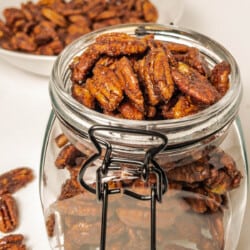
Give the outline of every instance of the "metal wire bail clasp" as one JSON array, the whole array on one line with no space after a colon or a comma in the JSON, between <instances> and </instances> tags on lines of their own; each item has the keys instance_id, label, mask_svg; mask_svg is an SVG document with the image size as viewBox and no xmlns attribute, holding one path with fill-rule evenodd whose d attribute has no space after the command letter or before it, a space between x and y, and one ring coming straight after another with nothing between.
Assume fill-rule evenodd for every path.
<instances>
[{"instance_id":1,"label":"metal wire bail clasp","mask_svg":"<svg viewBox=\"0 0 250 250\"><path fill-rule=\"evenodd\" d=\"M158 163L155 161L154 157L160 152L166 148L168 140L166 136L158 132L154 131L116 127L97 125L91 127L88 132L90 141L92 142L96 149L96 153L91 156L81 167L78 178L81 185L89 191L96 194L98 201L102 201L102 223L101 228L100 249L105 250L106 244L107 210L108 212L108 195L123 192L124 194L140 200L151 200L151 250L156 249L156 201L161 202L162 200L162 195L167 191L168 183L167 178L165 173ZM117 132L127 134L132 134L161 139L161 144L150 148L145 153L144 161L139 161L127 158L121 158L112 156L112 145L108 142L99 138L94 134L98 131ZM121 170L121 164L127 164L135 166L140 176L139 176L143 181L147 182L151 174L154 174L156 178L156 182L151 187L151 193L148 195L142 195L127 189L120 190L122 188L109 189L108 181L105 182L104 179L110 171ZM96 187L94 188L87 184L84 180L84 175L87 168L97 159L102 155L104 149L105 153L103 161L101 165L96 172Z\"/></svg>"}]
</instances>

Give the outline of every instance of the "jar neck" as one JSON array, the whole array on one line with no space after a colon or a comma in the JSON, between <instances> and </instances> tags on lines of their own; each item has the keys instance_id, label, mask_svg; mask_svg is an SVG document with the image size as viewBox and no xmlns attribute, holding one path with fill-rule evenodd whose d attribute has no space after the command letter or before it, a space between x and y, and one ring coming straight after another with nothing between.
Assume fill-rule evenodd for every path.
<instances>
[{"instance_id":1,"label":"jar neck","mask_svg":"<svg viewBox=\"0 0 250 250\"><path fill-rule=\"evenodd\" d=\"M56 115L62 123L83 137L87 137L89 128L95 125L100 125L111 126L134 129L151 130L160 132L164 134L168 137L168 145L172 147L178 147L182 145L186 145L203 140L212 136L230 125L237 115L242 94L242 87L238 67L234 59L231 55L224 47L207 37L192 31L181 28L163 26L155 24L142 24L138 25L122 25L104 29L96 32L90 33L77 40L64 50L62 54L57 59L54 65L50 82L50 93L53 109ZM118 32L118 31L133 35L139 35L154 34L158 40L175 42L198 48L211 68L217 63L222 61L226 61L231 65L230 87L225 96L215 104L196 114L178 119L174 119L154 121L135 121L117 118L105 115L89 109L72 98L71 91L70 71L69 66L74 57L82 53L90 44L94 42L96 37L107 32ZM99 132L98 136L118 147L133 148L144 146L145 147L160 143L155 138L149 137L142 137L139 135L129 135L118 133Z\"/></svg>"}]
</instances>

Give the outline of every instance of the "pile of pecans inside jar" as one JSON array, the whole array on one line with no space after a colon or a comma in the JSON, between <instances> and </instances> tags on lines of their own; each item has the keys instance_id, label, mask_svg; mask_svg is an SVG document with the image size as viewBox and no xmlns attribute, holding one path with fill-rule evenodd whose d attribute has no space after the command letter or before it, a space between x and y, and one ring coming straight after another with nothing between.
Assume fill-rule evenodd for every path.
<instances>
[{"instance_id":1,"label":"pile of pecans inside jar","mask_svg":"<svg viewBox=\"0 0 250 250\"><path fill-rule=\"evenodd\" d=\"M182 162L174 160L161 165L167 176L169 183L168 192L164 194L162 204L157 204L157 249L172 250L192 250L194 245L200 250L224 250L224 223L223 219L227 212L228 204L228 192L239 187L242 176L232 157L219 148L209 146L203 154L198 156L194 154ZM65 135L61 134L56 139L56 143L61 149L54 166L59 170L68 170L70 175L63 185L58 199L50 206L46 223L49 238L55 236L55 228L61 228L64 238L64 250L92 249L98 246L100 237L101 213L101 204L96 203L96 196L83 188L78 181L78 174L82 165L93 152L90 148L80 151L68 141ZM149 249L150 243L150 202L141 201L131 198L126 198L124 194L110 197L108 215L107 238L108 249ZM156 181L154 176L150 176L149 182L145 183L139 177L130 179L126 172L129 166L123 164L122 173L117 175L124 178L111 179L108 183L110 189L119 188L132 190L144 194L150 192L150 186ZM185 245L178 244L179 240Z\"/></svg>"},{"instance_id":2,"label":"pile of pecans inside jar","mask_svg":"<svg viewBox=\"0 0 250 250\"><path fill-rule=\"evenodd\" d=\"M155 6L148 0L94 0L73 0L69 1L61 0L40 0L36 3L30 1L22 4L20 8L7 8L2 12L6 22L0 20L0 47L10 50L21 51L34 54L45 55L56 55L60 53L64 47L77 38L91 31L111 25L126 23L131 23L154 22L158 19L158 14Z\"/></svg>"},{"instance_id":3,"label":"pile of pecans inside jar","mask_svg":"<svg viewBox=\"0 0 250 250\"><path fill-rule=\"evenodd\" d=\"M72 96L80 103L91 109L119 118L138 120L150 120L173 119L179 118L196 113L212 105L225 95L229 87L230 65L226 62L217 63L211 71L206 61L198 49L181 44L166 42L155 40L153 35L148 35L142 38L133 37L123 33L109 33L97 37L96 42L90 45L80 56L75 58L70 66L72 72L71 79L73 83L72 90Z\"/></svg>"},{"instance_id":4,"label":"pile of pecans inside jar","mask_svg":"<svg viewBox=\"0 0 250 250\"><path fill-rule=\"evenodd\" d=\"M19 217L18 206L15 198L13 194L15 194L18 190L22 188L34 179L33 172L30 168L25 167L21 167L10 171L0 175L0 231L6 234L11 233L18 228L19 222ZM3 250L17 249L18 250L24 250L27 248L23 242L24 236L20 234L10 234L0 239L0 249Z\"/></svg>"}]
</instances>

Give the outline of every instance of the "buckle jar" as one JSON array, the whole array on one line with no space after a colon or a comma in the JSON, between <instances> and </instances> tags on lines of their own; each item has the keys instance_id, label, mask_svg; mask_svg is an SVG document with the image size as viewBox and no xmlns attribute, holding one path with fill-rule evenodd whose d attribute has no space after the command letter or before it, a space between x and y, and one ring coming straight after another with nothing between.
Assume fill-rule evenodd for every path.
<instances>
[{"instance_id":1,"label":"buckle jar","mask_svg":"<svg viewBox=\"0 0 250 250\"><path fill-rule=\"evenodd\" d=\"M238 112L242 94L242 88L238 66L229 52L222 46L208 37L192 31L172 26L164 26L153 24L138 24L111 27L85 35L66 48L58 58L53 68L49 88L53 109L46 131L41 159L40 192L41 200L50 243L52 249L191 249L195 250L218 249L235 250L238 243L246 205L247 189L247 162ZM211 68L220 61L226 61L231 65L230 87L226 95L215 104L196 114L178 119L151 121L134 121L108 116L89 109L72 98L69 65L73 59L94 42L97 36L109 32L122 32L135 36L142 36L153 33L158 40L174 42L198 48Z\"/></svg>"}]
</instances>

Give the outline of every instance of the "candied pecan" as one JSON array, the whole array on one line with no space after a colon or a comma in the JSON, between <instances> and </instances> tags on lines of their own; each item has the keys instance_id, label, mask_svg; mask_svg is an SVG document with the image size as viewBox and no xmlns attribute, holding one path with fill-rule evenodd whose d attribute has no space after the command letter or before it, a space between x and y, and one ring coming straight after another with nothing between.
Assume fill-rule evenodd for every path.
<instances>
[{"instance_id":1,"label":"candied pecan","mask_svg":"<svg viewBox=\"0 0 250 250\"><path fill-rule=\"evenodd\" d=\"M192 210L198 213L204 213L208 211L216 212L222 205L222 201L223 201L220 195L217 195L210 192L207 192L205 189L201 188L196 188L194 189L189 189L190 195L190 197L186 197L185 199L190 206Z\"/></svg>"},{"instance_id":2,"label":"candied pecan","mask_svg":"<svg viewBox=\"0 0 250 250\"><path fill-rule=\"evenodd\" d=\"M242 178L242 173L238 170L237 170L235 162L232 158L232 157L225 153L223 150L218 149L213 151L212 151L210 155L209 164L211 165L210 176L205 182L205 186L213 193L222 194L226 193L226 192L238 187Z\"/></svg>"},{"instance_id":3,"label":"candied pecan","mask_svg":"<svg viewBox=\"0 0 250 250\"><path fill-rule=\"evenodd\" d=\"M181 181L187 183L191 183L204 181L210 177L210 168L208 162L205 161L207 160L202 159L200 160L199 160L189 164L183 166L177 167L167 172L167 175L169 179L176 181Z\"/></svg>"},{"instance_id":4,"label":"candied pecan","mask_svg":"<svg viewBox=\"0 0 250 250\"><path fill-rule=\"evenodd\" d=\"M142 6L142 8L144 16L146 22L155 22L158 18L158 14L157 10L153 4L149 1L148 0L144 0Z\"/></svg>"},{"instance_id":5,"label":"candied pecan","mask_svg":"<svg viewBox=\"0 0 250 250\"><path fill-rule=\"evenodd\" d=\"M23 50L23 51L36 54L57 55L58 54L48 47L39 47L41 45L47 45L46 41L51 42L50 37L51 37L49 29L47 34L42 31L40 35L37 31L36 36L40 36L35 39L33 32L34 27L45 21L55 26L55 31L63 46L67 45L80 36L98 28L122 23L135 22L149 22L156 21L157 15L157 10L151 2L138 0L137 1L131 0L127 2L99 0L85 1L78 1L72 0L68 1L56 0L57 1L49 0L42 0L37 3L29 2L21 4L21 8L7 8L4 10L4 14L6 21L4 25L9 29L14 36L17 31L22 32L29 36L31 40L37 41L36 45L40 49L36 50ZM20 50L17 46L11 46L10 43L12 36L9 36L0 29L1 47L11 50ZM107 49L105 45L99 46L99 49L103 50L111 54L120 54L121 50L119 47L124 46L124 43L116 44L112 44L113 51ZM130 53L135 53L133 47L125 49ZM66 30L63 33L62 28Z\"/></svg>"},{"instance_id":6,"label":"candied pecan","mask_svg":"<svg viewBox=\"0 0 250 250\"><path fill-rule=\"evenodd\" d=\"M162 107L162 114L164 118L171 119L176 119L187 116L193 114L197 113L201 108L196 104L194 104L189 96L184 96L180 95L178 99L174 106L171 107L171 102L166 105Z\"/></svg>"},{"instance_id":7,"label":"candied pecan","mask_svg":"<svg viewBox=\"0 0 250 250\"><path fill-rule=\"evenodd\" d=\"M120 13L116 13L118 12L114 9L109 9L107 10L106 10L102 12L94 18L96 19L94 20L99 20L97 21L101 20L113 18L118 16L116 15L122 14Z\"/></svg>"},{"instance_id":8,"label":"candied pecan","mask_svg":"<svg viewBox=\"0 0 250 250\"><path fill-rule=\"evenodd\" d=\"M156 49L152 49L148 55L146 61L151 79L153 83L153 87L156 94L156 95L161 96L161 98L164 102L168 102L168 100L172 97L174 90L174 83L172 78L167 56L165 52L162 48L158 48Z\"/></svg>"},{"instance_id":9,"label":"candied pecan","mask_svg":"<svg viewBox=\"0 0 250 250\"><path fill-rule=\"evenodd\" d=\"M85 86L81 86L77 84L74 84L72 87L71 92L72 90L72 96L78 101L87 107L91 109L94 109L95 105L95 100L94 96L92 96L90 92Z\"/></svg>"},{"instance_id":10,"label":"candied pecan","mask_svg":"<svg viewBox=\"0 0 250 250\"><path fill-rule=\"evenodd\" d=\"M96 38L95 50L96 49L102 54L108 55L111 56L116 56L127 55L140 54L145 52L147 48L147 42L142 39L138 39L140 38L133 37L125 33L121 33L118 32L114 33L109 33L101 35Z\"/></svg>"},{"instance_id":11,"label":"candied pecan","mask_svg":"<svg viewBox=\"0 0 250 250\"><path fill-rule=\"evenodd\" d=\"M229 88L229 84L230 84L229 80L229 76L231 72L231 69L230 64L224 61L222 63L216 64L211 73L210 80L211 82L222 96L225 95L225 94Z\"/></svg>"},{"instance_id":12,"label":"candied pecan","mask_svg":"<svg viewBox=\"0 0 250 250\"><path fill-rule=\"evenodd\" d=\"M48 237L53 237L54 233L55 221L55 214L53 213L49 215L46 220L46 228Z\"/></svg>"},{"instance_id":13,"label":"candied pecan","mask_svg":"<svg viewBox=\"0 0 250 250\"><path fill-rule=\"evenodd\" d=\"M68 45L69 44L76 39L82 35L86 34L86 33L90 32L90 29L87 27L83 27L76 24L74 24L70 25L67 29L67 34L65 34L65 38L64 39L65 45Z\"/></svg>"},{"instance_id":14,"label":"candied pecan","mask_svg":"<svg viewBox=\"0 0 250 250\"><path fill-rule=\"evenodd\" d=\"M70 165L73 166L76 164L75 161L76 158L81 156L83 155L76 147L71 144L65 146L61 151L57 157L55 162L55 166L60 169L64 168L66 165Z\"/></svg>"},{"instance_id":15,"label":"candied pecan","mask_svg":"<svg viewBox=\"0 0 250 250\"><path fill-rule=\"evenodd\" d=\"M220 171L216 171L216 176L211 177L205 182L206 188L210 189L213 193L223 194L224 193L229 190L231 183L231 178L222 170L218 170Z\"/></svg>"},{"instance_id":16,"label":"candied pecan","mask_svg":"<svg viewBox=\"0 0 250 250\"><path fill-rule=\"evenodd\" d=\"M36 43L35 43L33 38L30 37L26 34L22 32L18 32L13 36L12 36L11 40L11 44L14 50L19 50L27 52L33 52L35 51L37 47Z\"/></svg>"},{"instance_id":17,"label":"candied pecan","mask_svg":"<svg viewBox=\"0 0 250 250\"><path fill-rule=\"evenodd\" d=\"M34 37L35 42L39 45L45 44L57 38L57 33L56 33L54 24L50 22L46 21L43 21L34 27L32 34Z\"/></svg>"},{"instance_id":18,"label":"candied pecan","mask_svg":"<svg viewBox=\"0 0 250 250\"><path fill-rule=\"evenodd\" d=\"M68 142L68 138L63 134L59 134L55 139L56 145L60 148L61 148L67 144Z\"/></svg>"},{"instance_id":19,"label":"candied pecan","mask_svg":"<svg viewBox=\"0 0 250 250\"><path fill-rule=\"evenodd\" d=\"M17 20L24 19L25 17L23 13L20 9L16 8L6 8L5 10L4 8L3 14L5 18L7 26L11 27Z\"/></svg>"},{"instance_id":20,"label":"candied pecan","mask_svg":"<svg viewBox=\"0 0 250 250\"><path fill-rule=\"evenodd\" d=\"M187 53L189 49L189 46L182 44L170 42L166 42L168 43L165 43L165 45L169 51L170 49L170 51L175 54L176 53Z\"/></svg>"},{"instance_id":21,"label":"candied pecan","mask_svg":"<svg viewBox=\"0 0 250 250\"><path fill-rule=\"evenodd\" d=\"M220 95L213 85L208 81L206 77L202 75L197 71L186 64L179 62L178 65L178 69L173 69L172 71L172 75L174 79L175 83L178 87L184 94L188 95L193 98L199 102L209 105L213 104L214 103L221 97Z\"/></svg>"},{"instance_id":22,"label":"candied pecan","mask_svg":"<svg viewBox=\"0 0 250 250\"><path fill-rule=\"evenodd\" d=\"M105 66L97 65L93 70L94 75L93 79L90 80L90 79L86 82L86 86L90 92L92 96L94 96L104 110L111 111L115 110L123 99L123 92L122 85L119 80L117 76L114 72L114 71Z\"/></svg>"},{"instance_id":23,"label":"candied pecan","mask_svg":"<svg viewBox=\"0 0 250 250\"><path fill-rule=\"evenodd\" d=\"M140 89L139 83L137 78L132 68L132 66L130 62L126 57L122 57L115 65L116 65L116 72L120 80L123 84L125 93L134 105L139 111L144 112L144 100L142 92Z\"/></svg>"},{"instance_id":24,"label":"candied pecan","mask_svg":"<svg viewBox=\"0 0 250 250\"><path fill-rule=\"evenodd\" d=\"M146 58L142 58L138 63L138 72L140 79L143 83L145 87L145 93L147 94L148 100L149 105L154 106L158 104L160 100L160 97L155 93L153 83L150 76L148 66L146 63Z\"/></svg>"},{"instance_id":25,"label":"candied pecan","mask_svg":"<svg viewBox=\"0 0 250 250\"><path fill-rule=\"evenodd\" d=\"M63 49L63 45L61 41L59 40L53 40L55 41L51 41L51 42L41 46L36 50L36 54L39 53L37 54L46 55L58 55Z\"/></svg>"},{"instance_id":26,"label":"candied pecan","mask_svg":"<svg viewBox=\"0 0 250 250\"><path fill-rule=\"evenodd\" d=\"M83 6L83 12L87 14L87 15L90 19L94 19L101 13L105 10L106 2L105 0L92 0L91 2L90 0L88 4Z\"/></svg>"},{"instance_id":27,"label":"candied pecan","mask_svg":"<svg viewBox=\"0 0 250 250\"><path fill-rule=\"evenodd\" d=\"M198 49L193 47L188 47L188 51L186 53L182 54L176 54L175 57L176 59L185 63L197 70L199 73L203 75L208 76L210 75L210 70L208 66L208 63L205 61L204 56L202 56Z\"/></svg>"},{"instance_id":28,"label":"candied pecan","mask_svg":"<svg viewBox=\"0 0 250 250\"><path fill-rule=\"evenodd\" d=\"M4 233L7 233L12 231L15 230L19 222L18 217L18 211L16 202L14 198L9 194L5 194L0 196L0 231Z\"/></svg>"},{"instance_id":29,"label":"candied pecan","mask_svg":"<svg viewBox=\"0 0 250 250\"><path fill-rule=\"evenodd\" d=\"M0 36L0 38L3 37L10 37L12 34L12 32L10 28L4 24L4 22L0 20L0 31L2 32Z\"/></svg>"},{"instance_id":30,"label":"candied pecan","mask_svg":"<svg viewBox=\"0 0 250 250\"><path fill-rule=\"evenodd\" d=\"M90 24L91 24L90 20L85 16L78 14L73 14L69 16L68 19L71 23L73 23L77 24L81 23L82 28L83 27L87 27L90 28Z\"/></svg>"},{"instance_id":31,"label":"candied pecan","mask_svg":"<svg viewBox=\"0 0 250 250\"><path fill-rule=\"evenodd\" d=\"M100 55L99 51L95 50L94 45L92 45L85 51L84 51L80 57L77 57L77 59L74 59L70 66L70 68L72 72L71 76L71 80L75 83L81 83L85 81L89 72L98 60Z\"/></svg>"},{"instance_id":32,"label":"candied pecan","mask_svg":"<svg viewBox=\"0 0 250 250\"><path fill-rule=\"evenodd\" d=\"M33 180L34 177L33 172L30 168L24 167L20 167L22 168L17 168L13 170L11 170L5 173L0 175L0 195L1 195L9 193L14 193L20 189Z\"/></svg>"},{"instance_id":33,"label":"candied pecan","mask_svg":"<svg viewBox=\"0 0 250 250\"><path fill-rule=\"evenodd\" d=\"M59 194L58 200L63 200L68 199L77 195L83 192L83 189L79 182L78 183L77 179L68 179L62 186L60 196Z\"/></svg>"},{"instance_id":34,"label":"candied pecan","mask_svg":"<svg viewBox=\"0 0 250 250\"><path fill-rule=\"evenodd\" d=\"M24 236L20 234L10 234L0 239L0 250L26 250L26 247L24 243L23 244Z\"/></svg>"},{"instance_id":35,"label":"candied pecan","mask_svg":"<svg viewBox=\"0 0 250 250\"><path fill-rule=\"evenodd\" d=\"M67 26L67 21L64 17L64 16L61 15L55 11L49 8L42 8L41 12L43 13L41 14L53 23L61 27L63 27Z\"/></svg>"},{"instance_id":36,"label":"candied pecan","mask_svg":"<svg viewBox=\"0 0 250 250\"><path fill-rule=\"evenodd\" d=\"M26 19L30 21L34 21L39 22L45 19L44 18L42 15L40 6L30 1L26 2L28 3L22 4L21 3L21 7L23 14L24 14Z\"/></svg>"},{"instance_id":37,"label":"candied pecan","mask_svg":"<svg viewBox=\"0 0 250 250\"><path fill-rule=\"evenodd\" d=\"M121 104L118 109L120 110L118 111L120 111L123 118L133 120L143 120L144 116L144 114L140 111L130 102L126 102L122 104Z\"/></svg>"}]
</instances>

